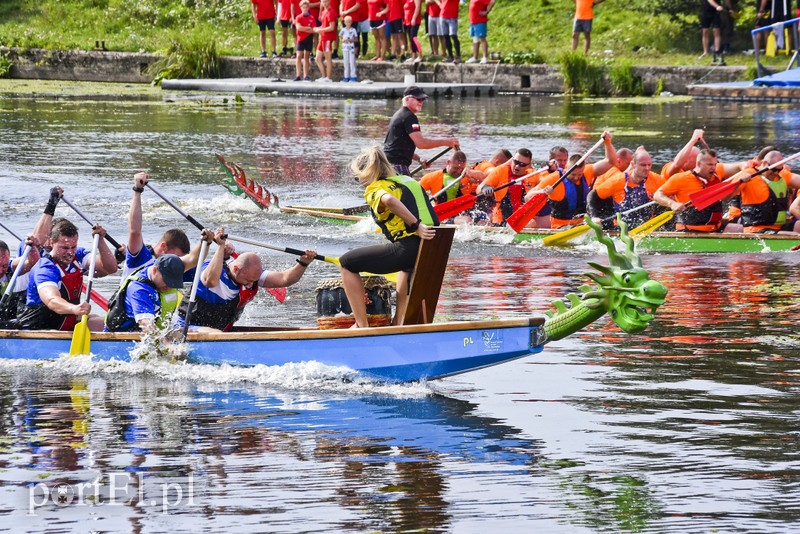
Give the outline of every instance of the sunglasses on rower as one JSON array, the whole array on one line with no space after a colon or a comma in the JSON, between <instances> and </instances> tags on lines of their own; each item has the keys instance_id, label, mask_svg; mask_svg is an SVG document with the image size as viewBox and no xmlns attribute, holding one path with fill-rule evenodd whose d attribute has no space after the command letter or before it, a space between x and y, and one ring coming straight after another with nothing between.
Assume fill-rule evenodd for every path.
<instances>
[{"instance_id":1,"label":"sunglasses on rower","mask_svg":"<svg viewBox=\"0 0 800 534\"><path fill-rule=\"evenodd\" d=\"M512 159L512 164L519 167L525 167L531 164L529 163L531 162L524 162L516 159Z\"/></svg>"}]
</instances>

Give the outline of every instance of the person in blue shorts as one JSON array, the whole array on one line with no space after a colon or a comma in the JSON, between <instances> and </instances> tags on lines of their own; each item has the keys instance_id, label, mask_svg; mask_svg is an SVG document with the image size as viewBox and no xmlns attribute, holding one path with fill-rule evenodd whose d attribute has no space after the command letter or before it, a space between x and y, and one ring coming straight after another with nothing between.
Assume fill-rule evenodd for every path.
<instances>
[{"instance_id":1,"label":"person in blue shorts","mask_svg":"<svg viewBox=\"0 0 800 534\"><path fill-rule=\"evenodd\" d=\"M478 61L478 54L482 44L483 54L480 63L484 64L488 62L488 43L487 39L488 25L488 16L495 4L495 0L470 0L469 8L470 28L470 36L473 41L473 56L466 61L466 63L474 63Z\"/></svg>"}]
</instances>

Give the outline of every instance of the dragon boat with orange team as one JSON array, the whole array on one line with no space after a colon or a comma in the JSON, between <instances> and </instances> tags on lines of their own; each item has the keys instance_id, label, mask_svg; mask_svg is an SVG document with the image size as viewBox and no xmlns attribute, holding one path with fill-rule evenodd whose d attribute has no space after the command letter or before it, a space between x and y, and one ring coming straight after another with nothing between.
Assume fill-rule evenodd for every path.
<instances>
[{"instance_id":1,"label":"dragon boat with orange team","mask_svg":"<svg viewBox=\"0 0 800 534\"><path fill-rule=\"evenodd\" d=\"M800 249L800 235L773 234L713 233L658 231L637 238L637 248L642 251L677 253L758 253L787 251ZM303 206L280 207L280 212L313 217L330 224L341 225L353 225L370 217L349 213L347 208L338 208ZM489 238L501 235L510 235L512 244L531 242L535 244L563 230L563 229L524 228L518 234L504 227L482 226L467 223L466 226L480 236ZM586 237L580 237L548 249L556 251L560 248L573 249L577 246L586 243ZM619 235L618 231L611 231L609 235ZM456 228L463 225L443 225Z\"/></svg>"}]
</instances>

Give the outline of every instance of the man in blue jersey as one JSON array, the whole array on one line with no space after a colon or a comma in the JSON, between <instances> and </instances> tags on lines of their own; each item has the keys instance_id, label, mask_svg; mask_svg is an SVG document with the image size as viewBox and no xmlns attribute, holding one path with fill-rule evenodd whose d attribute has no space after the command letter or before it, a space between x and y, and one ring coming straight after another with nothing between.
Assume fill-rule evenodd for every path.
<instances>
[{"instance_id":1,"label":"man in blue jersey","mask_svg":"<svg viewBox=\"0 0 800 534\"><path fill-rule=\"evenodd\" d=\"M189 255L191 251L191 245L186 233L179 229L168 229L153 247L145 246L142 231L142 211L141 196L149 179L149 175L143 171L134 176L133 194L128 215L128 221L129 231L127 245L125 266L123 270L123 281L134 271L147 264L152 263L153 259L163 254L172 254L183 257ZM197 265L196 253L193 261L188 256L185 261L186 271Z\"/></svg>"},{"instance_id":2,"label":"man in blue jersey","mask_svg":"<svg viewBox=\"0 0 800 534\"><path fill-rule=\"evenodd\" d=\"M287 287L299 281L316 255L316 251L308 250L296 260L297 265L283 271L271 271L263 269L261 260L255 253L249 252L242 253L232 261L226 263L224 250L226 243L224 229L220 228L215 233L214 240L218 246L213 257L204 263L196 296L196 303L191 318L191 325L207 331L229 331L240 316L246 304L256 296L259 287L270 288ZM177 324L182 326L186 315L188 299L179 306Z\"/></svg>"},{"instance_id":3,"label":"man in blue jersey","mask_svg":"<svg viewBox=\"0 0 800 534\"><path fill-rule=\"evenodd\" d=\"M71 331L76 323L78 317L87 314L91 311L91 305L80 298L84 272L88 269L91 259L91 251L78 246L78 228L68 220L62 219L53 225L49 238L53 248L40 259L31 271L25 307L19 318L20 327L24 329L53 329L65 331ZM106 231L97 224L91 234L100 234L95 276L100 277L117 272L117 265L114 255L103 238ZM104 324L101 317L89 316L89 328L93 331L101 331Z\"/></svg>"},{"instance_id":4,"label":"man in blue jersey","mask_svg":"<svg viewBox=\"0 0 800 534\"><path fill-rule=\"evenodd\" d=\"M173 254L163 254L148 266L141 267L126 278L117 293L109 300L109 308L105 322L107 331L133 331L146 330L154 324L161 327L170 323L171 316L182 298L178 290L183 288L184 276L184 265L180 258Z\"/></svg>"}]
</instances>

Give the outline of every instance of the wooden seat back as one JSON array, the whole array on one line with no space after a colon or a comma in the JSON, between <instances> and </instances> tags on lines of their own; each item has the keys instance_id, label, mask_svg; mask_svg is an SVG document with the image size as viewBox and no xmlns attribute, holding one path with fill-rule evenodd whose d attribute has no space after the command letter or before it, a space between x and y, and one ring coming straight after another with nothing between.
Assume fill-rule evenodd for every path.
<instances>
[{"instance_id":1,"label":"wooden seat back","mask_svg":"<svg viewBox=\"0 0 800 534\"><path fill-rule=\"evenodd\" d=\"M410 283L410 291L407 309L404 316L403 325L410 325L427 324L433 321L454 236L455 227L436 227L436 236L430 240L423 240L421 244Z\"/></svg>"}]
</instances>

